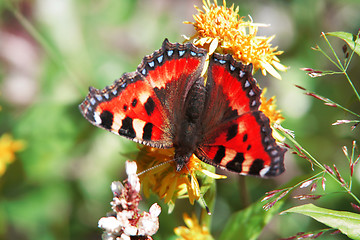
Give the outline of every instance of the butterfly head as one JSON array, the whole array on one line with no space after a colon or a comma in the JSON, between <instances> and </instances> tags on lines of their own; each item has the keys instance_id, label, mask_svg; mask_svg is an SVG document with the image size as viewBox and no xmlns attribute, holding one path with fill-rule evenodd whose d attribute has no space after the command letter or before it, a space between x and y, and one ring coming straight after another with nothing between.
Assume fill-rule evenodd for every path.
<instances>
[{"instance_id":1,"label":"butterfly head","mask_svg":"<svg viewBox=\"0 0 360 240\"><path fill-rule=\"evenodd\" d=\"M192 152L190 153L188 152L184 154L181 154L181 151L175 151L174 159L176 163L176 171L179 172L189 163L190 159L191 155L192 157Z\"/></svg>"}]
</instances>

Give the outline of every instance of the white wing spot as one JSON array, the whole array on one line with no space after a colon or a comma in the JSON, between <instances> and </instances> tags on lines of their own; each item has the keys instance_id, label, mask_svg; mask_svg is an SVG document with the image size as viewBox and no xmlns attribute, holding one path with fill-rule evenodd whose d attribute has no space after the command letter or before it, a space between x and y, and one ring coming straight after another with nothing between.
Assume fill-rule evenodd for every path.
<instances>
[{"instance_id":1,"label":"white wing spot","mask_svg":"<svg viewBox=\"0 0 360 240\"><path fill-rule=\"evenodd\" d=\"M146 123L146 122L139 119L133 119L133 127L135 131L136 135L136 138L141 139L142 139L143 131L144 127Z\"/></svg>"},{"instance_id":2,"label":"white wing spot","mask_svg":"<svg viewBox=\"0 0 360 240\"><path fill-rule=\"evenodd\" d=\"M268 166L264 167L261 171L260 169L259 175L262 177L266 177L265 176L268 172L270 170L270 166Z\"/></svg>"},{"instance_id":3,"label":"white wing spot","mask_svg":"<svg viewBox=\"0 0 360 240\"><path fill-rule=\"evenodd\" d=\"M142 104L146 103L146 102L149 97L148 93L146 92L144 93L143 93L139 95L139 99Z\"/></svg>"},{"instance_id":4,"label":"white wing spot","mask_svg":"<svg viewBox=\"0 0 360 240\"><path fill-rule=\"evenodd\" d=\"M96 112L94 112L94 117L95 123L96 125L100 125L102 122L102 121L98 113Z\"/></svg>"},{"instance_id":5,"label":"white wing spot","mask_svg":"<svg viewBox=\"0 0 360 240\"><path fill-rule=\"evenodd\" d=\"M125 117L125 115L123 114L117 113L119 114L115 114L114 116L112 128L112 131L118 134L118 132L122 125L122 121Z\"/></svg>"}]
</instances>

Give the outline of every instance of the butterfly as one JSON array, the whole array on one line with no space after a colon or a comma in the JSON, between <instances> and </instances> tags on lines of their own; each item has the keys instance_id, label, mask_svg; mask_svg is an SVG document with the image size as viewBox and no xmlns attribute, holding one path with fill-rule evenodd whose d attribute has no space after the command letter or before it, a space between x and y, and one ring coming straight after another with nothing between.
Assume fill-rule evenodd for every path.
<instances>
[{"instance_id":1,"label":"butterfly","mask_svg":"<svg viewBox=\"0 0 360 240\"><path fill-rule=\"evenodd\" d=\"M262 177L276 176L284 172L284 154L286 150L278 145L273 137L268 117L259 110L261 91L252 75L252 64L247 65L235 60L230 54L224 55L216 53L210 56L207 63L207 51L192 44L170 43L166 38L160 49L144 57L136 71L124 74L110 86L100 90L90 87L88 95L79 106L81 112L86 119L94 125L132 140L138 143L157 148L175 148L174 159L176 163L176 171L180 171L188 162L190 157L194 154L202 161L220 168L244 175L254 175ZM201 76L206 67L206 77Z\"/></svg>"}]
</instances>

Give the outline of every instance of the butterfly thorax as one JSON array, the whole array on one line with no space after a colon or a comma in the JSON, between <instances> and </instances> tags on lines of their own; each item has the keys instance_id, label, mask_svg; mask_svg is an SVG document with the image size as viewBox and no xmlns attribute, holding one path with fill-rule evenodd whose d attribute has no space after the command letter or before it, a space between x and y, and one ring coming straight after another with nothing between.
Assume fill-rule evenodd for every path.
<instances>
[{"instance_id":1,"label":"butterfly thorax","mask_svg":"<svg viewBox=\"0 0 360 240\"><path fill-rule=\"evenodd\" d=\"M206 94L205 93L205 89L204 82L203 78L200 78L195 81L190 90L185 98L183 109L184 113L181 118L178 118L179 122L177 126L174 140L175 154L174 158L176 162L177 167L177 171L181 171L185 164L187 164L191 156L195 151L201 141L202 131L201 121L203 117L204 107Z\"/></svg>"}]
</instances>

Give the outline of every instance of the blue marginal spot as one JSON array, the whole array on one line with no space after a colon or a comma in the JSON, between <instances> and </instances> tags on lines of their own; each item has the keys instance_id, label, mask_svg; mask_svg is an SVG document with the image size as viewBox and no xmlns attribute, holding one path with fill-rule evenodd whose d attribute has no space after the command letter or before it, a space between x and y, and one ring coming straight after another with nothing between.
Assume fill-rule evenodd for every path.
<instances>
[{"instance_id":1,"label":"blue marginal spot","mask_svg":"<svg viewBox=\"0 0 360 240\"><path fill-rule=\"evenodd\" d=\"M174 51L173 50L169 50L168 49L167 54L169 57L173 55Z\"/></svg>"},{"instance_id":2,"label":"blue marginal spot","mask_svg":"<svg viewBox=\"0 0 360 240\"><path fill-rule=\"evenodd\" d=\"M161 64L163 60L163 56L162 55L157 58L157 59L159 63L160 64Z\"/></svg>"}]
</instances>

